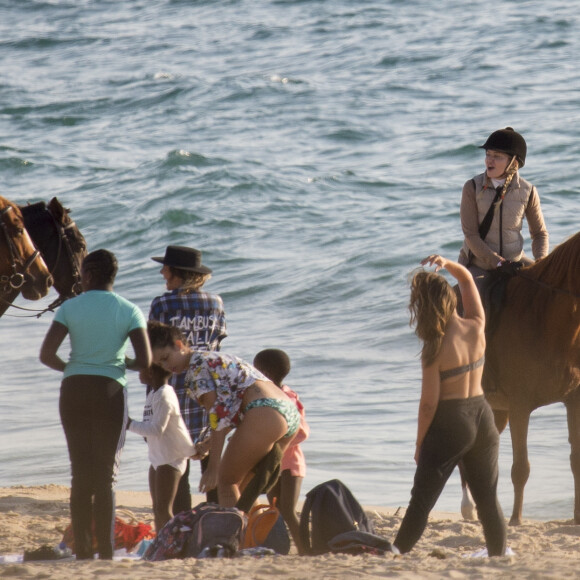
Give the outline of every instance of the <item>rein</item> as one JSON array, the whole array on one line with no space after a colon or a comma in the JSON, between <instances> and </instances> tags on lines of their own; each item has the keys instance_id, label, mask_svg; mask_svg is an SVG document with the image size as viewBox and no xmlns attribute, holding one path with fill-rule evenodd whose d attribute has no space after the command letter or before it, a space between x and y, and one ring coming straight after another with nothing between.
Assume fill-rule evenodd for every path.
<instances>
[{"instance_id":1,"label":"rein","mask_svg":"<svg viewBox=\"0 0 580 580\"><path fill-rule=\"evenodd\" d=\"M41 315L49 311L54 311L54 309L67 299L60 299L60 298L56 300L44 309L33 309L15 305L11 302L0 296L0 301L8 306L19 310L36 313L37 314L24 315L20 315L4 314L4 316L18 318L33 318L31 317L40 318Z\"/></svg>"},{"instance_id":2,"label":"rein","mask_svg":"<svg viewBox=\"0 0 580 580\"><path fill-rule=\"evenodd\" d=\"M76 296L82 292L81 277L79 269L77 267L70 241L67 235L67 230L71 229L76 226L75 222L71 221L66 226L57 221L50 210L47 210L59 234L59 243L57 255L54 266L52 273L60 261L62 248L64 246L72 271L73 283L71 287L71 293ZM52 303L48 308L59 306L68 298L59 298Z\"/></svg>"},{"instance_id":3,"label":"rein","mask_svg":"<svg viewBox=\"0 0 580 580\"><path fill-rule=\"evenodd\" d=\"M577 293L550 285L537 279L530 277L518 271L516 275L522 278L551 291L555 291L562 294L566 295L571 296L576 299L580 299L580 293Z\"/></svg>"}]
</instances>

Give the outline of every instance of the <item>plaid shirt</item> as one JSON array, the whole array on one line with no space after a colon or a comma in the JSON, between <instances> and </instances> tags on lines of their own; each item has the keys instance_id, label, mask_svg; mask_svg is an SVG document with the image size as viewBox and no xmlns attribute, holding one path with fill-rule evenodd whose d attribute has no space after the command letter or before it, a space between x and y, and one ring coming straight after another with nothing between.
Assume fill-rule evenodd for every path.
<instances>
[{"instance_id":1,"label":"plaid shirt","mask_svg":"<svg viewBox=\"0 0 580 580\"><path fill-rule=\"evenodd\" d=\"M189 345L198 350L219 350L221 341L227 336L227 332L223 302L220 296L203 292L194 292L187 294L179 294L179 290L174 290L153 299L149 314L149 320L154 320L180 328ZM195 400L188 396L185 381L186 372L172 375L169 383L173 386L178 398L181 412L187 427L194 442L198 441L207 424L206 412Z\"/></svg>"}]
</instances>

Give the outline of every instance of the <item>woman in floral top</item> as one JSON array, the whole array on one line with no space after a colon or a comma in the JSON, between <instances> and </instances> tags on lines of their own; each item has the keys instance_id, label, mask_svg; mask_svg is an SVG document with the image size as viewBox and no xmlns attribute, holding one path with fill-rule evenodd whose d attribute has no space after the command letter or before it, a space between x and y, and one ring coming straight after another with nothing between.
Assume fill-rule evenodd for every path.
<instances>
[{"instance_id":1,"label":"woman in floral top","mask_svg":"<svg viewBox=\"0 0 580 580\"><path fill-rule=\"evenodd\" d=\"M200 482L200 492L214 488L217 483L219 503L225 506L234 506L240 495L240 488L256 465L272 448L277 441L283 450L288 446L300 424L300 416L294 403L274 384L251 365L234 356L218 352L192 350L184 341L178 328L150 321L148 327L154 362L174 373L187 371L185 380L191 396L197 399L209 412L211 432L209 439L209 465ZM226 436L232 429L236 430L221 457ZM205 444L198 444L196 448L199 458L208 450Z\"/></svg>"}]
</instances>

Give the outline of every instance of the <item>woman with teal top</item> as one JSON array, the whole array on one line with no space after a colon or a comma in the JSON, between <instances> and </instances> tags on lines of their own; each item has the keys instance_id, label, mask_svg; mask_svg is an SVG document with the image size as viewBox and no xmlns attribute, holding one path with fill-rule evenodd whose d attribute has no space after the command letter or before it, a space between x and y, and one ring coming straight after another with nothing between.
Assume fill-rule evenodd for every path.
<instances>
[{"instance_id":1,"label":"woman with teal top","mask_svg":"<svg viewBox=\"0 0 580 580\"><path fill-rule=\"evenodd\" d=\"M93 559L92 525L94 520L98 554L101 559L112 559L115 505L114 484L125 436L127 416L125 368L137 369L150 367L151 355L144 315L138 307L112 291L118 267L116 257L108 250L97 250L85 256L81 270L82 294L65 302L58 310L41 347L40 361L48 367L63 372L59 406L61 419L67 441L72 471L70 505L76 555L77 559ZM57 353L68 334L70 341L70 355L67 363ZM130 341L133 347L136 359L129 359L124 355Z\"/></svg>"}]
</instances>

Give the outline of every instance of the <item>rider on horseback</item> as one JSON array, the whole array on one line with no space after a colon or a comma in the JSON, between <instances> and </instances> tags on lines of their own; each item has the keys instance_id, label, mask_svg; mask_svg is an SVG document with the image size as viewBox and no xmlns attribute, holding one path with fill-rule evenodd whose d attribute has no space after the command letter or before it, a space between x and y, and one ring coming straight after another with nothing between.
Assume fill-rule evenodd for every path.
<instances>
[{"instance_id":1,"label":"rider on horseback","mask_svg":"<svg viewBox=\"0 0 580 580\"><path fill-rule=\"evenodd\" d=\"M527 147L524 138L510 127L492 133L481 147L485 150L485 172L466 182L463 187L460 212L464 241L458 261L470 270L480 290L483 282L489 272L508 262L533 263L525 255L523 250L524 240L521 232L524 216L527 220L532 242L532 253L536 260L548 255L548 234L545 224L536 187L521 177L518 170L525 165Z\"/></svg>"}]
</instances>

